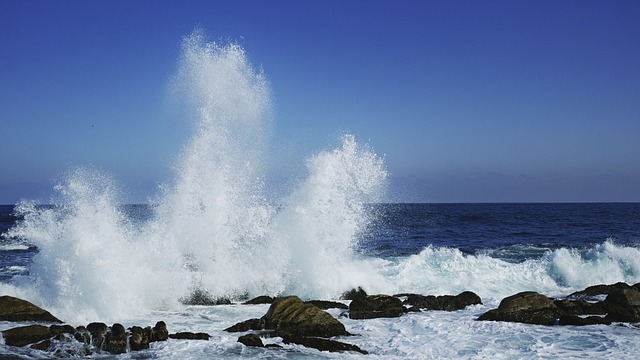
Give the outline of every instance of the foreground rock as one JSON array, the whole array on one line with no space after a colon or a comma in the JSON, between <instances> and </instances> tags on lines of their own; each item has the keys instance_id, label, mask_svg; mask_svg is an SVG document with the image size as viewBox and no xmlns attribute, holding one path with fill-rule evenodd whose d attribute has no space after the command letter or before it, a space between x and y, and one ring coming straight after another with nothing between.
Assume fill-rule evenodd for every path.
<instances>
[{"instance_id":1,"label":"foreground rock","mask_svg":"<svg viewBox=\"0 0 640 360\"><path fill-rule=\"evenodd\" d=\"M343 324L332 316L311 303L306 303L296 296L289 296L275 299L266 314L261 319L249 319L224 330L230 332L243 332L251 330L271 330L270 336L281 336L286 344L293 343L317 349L321 351L355 351L366 353L356 346L328 339L329 337L350 335L346 330ZM256 334L247 334L239 337L238 341L248 346L263 347L262 339ZM321 303L326 306L340 306L333 303Z\"/></svg>"},{"instance_id":2,"label":"foreground rock","mask_svg":"<svg viewBox=\"0 0 640 360\"><path fill-rule=\"evenodd\" d=\"M637 284L632 286L622 283L610 285L599 285L590 287L580 292L573 293L566 299L553 300L541 294L533 292L523 292L503 299L498 308L490 310L477 319L481 321L490 320L545 325L580 325L609 324L613 322L640 322L640 288ZM597 299L606 296L603 301L589 302L584 299Z\"/></svg>"},{"instance_id":3,"label":"foreground rock","mask_svg":"<svg viewBox=\"0 0 640 360\"><path fill-rule=\"evenodd\" d=\"M14 322L31 321L57 323L61 323L63 322L47 311L25 300L6 295L4 296L0 296L0 321L10 321Z\"/></svg>"}]
</instances>

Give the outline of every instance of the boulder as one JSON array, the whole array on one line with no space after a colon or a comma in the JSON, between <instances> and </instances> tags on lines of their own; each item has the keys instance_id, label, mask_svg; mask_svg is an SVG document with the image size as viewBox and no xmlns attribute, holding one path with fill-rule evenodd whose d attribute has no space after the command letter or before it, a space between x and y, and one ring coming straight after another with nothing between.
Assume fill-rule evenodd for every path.
<instances>
[{"instance_id":1,"label":"boulder","mask_svg":"<svg viewBox=\"0 0 640 360\"><path fill-rule=\"evenodd\" d=\"M288 334L296 334L302 336L330 337L342 335L350 335L346 330L342 323L329 314L315 306L310 304L305 304L298 296L289 296L276 299L272 304L267 312L263 317L266 329L274 330L276 335L281 336Z\"/></svg>"},{"instance_id":2,"label":"boulder","mask_svg":"<svg viewBox=\"0 0 640 360\"><path fill-rule=\"evenodd\" d=\"M52 322L53 323L61 323L63 322L47 311L25 300L6 295L4 296L0 296L0 321L9 321L13 322L24 321Z\"/></svg>"},{"instance_id":3,"label":"boulder","mask_svg":"<svg viewBox=\"0 0 640 360\"><path fill-rule=\"evenodd\" d=\"M357 297L349 304L349 318L354 319L362 319L385 318L398 317L407 311L400 299L387 295L370 295Z\"/></svg>"},{"instance_id":4,"label":"boulder","mask_svg":"<svg viewBox=\"0 0 640 360\"><path fill-rule=\"evenodd\" d=\"M640 306L640 291L632 287L627 288L623 288L615 291L610 292L604 301L610 303L616 304L625 307L636 307Z\"/></svg>"},{"instance_id":5,"label":"boulder","mask_svg":"<svg viewBox=\"0 0 640 360\"><path fill-rule=\"evenodd\" d=\"M101 348L104 341L104 337L108 330L108 326L106 324L98 322L94 322L87 325L86 330L90 333L92 345L97 348Z\"/></svg>"},{"instance_id":6,"label":"boulder","mask_svg":"<svg viewBox=\"0 0 640 360\"><path fill-rule=\"evenodd\" d=\"M264 345L261 339L258 335L254 334L245 334L247 335L240 336L237 341L245 345L245 346L260 347L264 347Z\"/></svg>"},{"instance_id":7,"label":"boulder","mask_svg":"<svg viewBox=\"0 0 640 360\"><path fill-rule=\"evenodd\" d=\"M47 340L54 336L51 332L48 326L40 325L30 325L10 329L2 331L2 335L5 345L10 346L23 346L36 343L45 340Z\"/></svg>"},{"instance_id":8,"label":"boulder","mask_svg":"<svg viewBox=\"0 0 640 360\"><path fill-rule=\"evenodd\" d=\"M117 323L113 324L109 332L105 336L103 346L102 348L106 351L112 354L121 354L127 352L127 334L125 329L123 325Z\"/></svg>"},{"instance_id":9,"label":"boulder","mask_svg":"<svg viewBox=\"0 0 640 360\"><path fill-rule=\"evenodd\" d=\"M333 340L315 337L307 337L289 334L283 337L283 342L286 344L296 344L311 348L314 348L321 351L335 352L350 351L357 352L363 354L368 354L366 351L354 345Z\"/></svg>"},{"instance_id":10,"label":"boulder","mask_svg":"<svg viewBox=\"0 0 640 360\"><path fill-rule=\"evenodd\" d=\"M167 329L166 324L164 321L158 321L155 326L151 329L151 335L150 342L163 341L167 341L169 337L169 333Z\"/></svg>"},{"instance_id":11,"label":"boulder","mask_svg":"<svg viewBox=\"0 0 640 360\"><path fill-rule=\"evenodd\" d=\"M209 334L201 332L197 333L189 332L179 332L177 333L171 334L170 333L169 338L173 339L192 340L209 340L211 336Z\"/></svg>"},{"instance_id":12,"label":"boulder","mask_svg":"<svg viewBox=\"0 0 640 360\"><path fill-rule=\"evenodd\" d=\"M401 294L407 298L403 303L420 309L433 310L454 311L463 309L470 305L482 304L481 298L477 294L467 291L455 296L448 295L438 296L426 296L415 294Z\"/></svg>"},{"instance_id":13,"label":"boulder","mask_svg":"<svg viewBox=\"0 0 640 360\"><path fill-rule=\"evenodd\" d=\"M603 295L607 295L618 290L631 288L631 286L627 284L622 282L617 283L608 285L604 284L596 285L588 287L584 290L573 293L567 296L568 299L575 300L594 300Z\"/></svg>"},{"instance_id":14,"label":"boulder","mask_svg":"<svg viewBox=\"0 0 640 360\"><path fill-rule=\"evenodd\" d=\"M129 333L131 334L129 338L129 345L132 351L136 351L150 348L148 347L151 340L152 334L152 330L150 326L143 328L139 326L133 326L129 328Z\"/></svg>"},{"instance_id":15,"label":"boulder","mask_svg":"<svg viewBox=\"0 0 640 360\"><path fill-rule=\"evenodd\" d=\"M522 292L503 299L497 309L490 310L480 316L477 320L484 321L501 321L533 324L546 325L553 325L558 324L559 319L562 315L566 315L563 311L557 308L552 299L535 292Z\"/></svg>"}]
</instances>

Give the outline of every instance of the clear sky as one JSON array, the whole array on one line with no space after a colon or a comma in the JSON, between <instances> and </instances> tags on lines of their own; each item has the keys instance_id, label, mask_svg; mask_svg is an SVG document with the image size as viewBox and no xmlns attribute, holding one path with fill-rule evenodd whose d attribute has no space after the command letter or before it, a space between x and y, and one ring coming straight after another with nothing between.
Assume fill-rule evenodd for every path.
<instances>
[{"instance_id":1,"label":"clear sky","mask_svg":"<svg viewBox=\"0 0 640 360\"><path fill-rule=\"evenodd\" d=\"M282 163L302 163L305 157L336 143L340 132L350 132L385 156L391 180L389 200L422 202L583 201L640 201L640 1L599 1L345 1L58 1L0 0L0 203L9 204L24 199L48 199L55 182L73 166L93 165L113 174L134 201L157 193L157 184L170 178L171 165L188 135L188 124L178 121L167 97L167 83L176 70L181 40L197 27L203 29L209 40L236 41L244 47L253 65L262 68L270 81L275 102L271 142L281 147Z\"/></svg>"}]
</instances>

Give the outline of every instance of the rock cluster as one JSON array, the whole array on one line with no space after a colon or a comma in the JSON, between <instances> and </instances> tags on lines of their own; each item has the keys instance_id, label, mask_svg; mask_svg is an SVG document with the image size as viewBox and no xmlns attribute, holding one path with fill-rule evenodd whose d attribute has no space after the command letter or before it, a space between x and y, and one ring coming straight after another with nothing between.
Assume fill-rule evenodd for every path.
<instances>
[{"instance_id":1,"label":"rock cluster","mask_svg":"<svg viewBox=\"0 0 640 360\"><path fill-rule=\"evenodd\" d=\"M34 349L51 352L55 357L82 356L88 356L95 352L102 352L115 354L148 349L151 342L166 341L170 338L179 339L208 340L210 335L203 333L196 333L182 332L170 335L164 321L157 322L154 327L149 326L145 327L133 326L127 329L121 324L117 323L110 326L100 322L94 322L84 326L58 325L61 321L43 309L27 301L9 296L0 296L0 320L19 322L36 321L40 323L55 323L49 326L38 324L17 327L2 331L2 336L5 345L18 347L29 346Z\"/></svg>"},{"instance_id":2,"label":"rock cluster","mask_svg":"<svg viewBox=\"0 0 640 360\"><path fill-rule=\"evenodd\" d=\"M599 285L590 287L580 292L573 293L565 299L552 299L535 292L522 292L508 297L502 300L498 308L490 310L480 316L477 320L484 321L502 321L544 325L585 325L608 324L615 322L640 322L640 283L632 286L622 283L610 285ZM593 299L606 298L599 301Z\"/></svg>"}]
</instances>

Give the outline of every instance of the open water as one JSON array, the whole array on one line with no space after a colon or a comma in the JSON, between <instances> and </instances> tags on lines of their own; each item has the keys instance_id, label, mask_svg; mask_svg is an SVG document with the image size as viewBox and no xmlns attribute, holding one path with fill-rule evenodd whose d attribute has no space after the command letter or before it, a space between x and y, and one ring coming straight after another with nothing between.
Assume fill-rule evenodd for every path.
<instances>
[{"instance_id":1,"label":"open water","mask_svg":"<svg viewBox=\"0 0 640 360\"><path fill-rule=\"evenodd\" d=\"M192 110L193 134L174 163L175 177L146 205L123 205L116 180L92 168L74 168L55 188L49 205L27 201L0 208L0 293L23 298L43 307L73 326L96 321L147 326L163 319L171 331L209 332L211 341L172 341L154 344L150 350L116 356L98 354L94 357L203 359L216 358L370 358L389 359L494 358L598 358L635 359L640 351L638 326L620 323L612 326L554 327L475 321L479 315L496 306L502 298L528 289L558 298L591 285L623 281L632 284L640 282L640 203L587 204L381 204L388 175L382 156L350 134L342 135L337 146L307 156L306 173L282 196L272 197L266 185L264 125L271 107L271 92L265 75L253 68L240 45L208 43L198 31L185 38L177 72L171 86ZM236 342L238 336L221 330L240 321L263 316L269 305L188 306L181 301L197 291L218 298L242 299L262 295L298 295L305 299L338 299L344 291L360 286L370 294L418 293L428 295L454 295L467 290L477 293L484 303L456 312L427 311L390 319L355 320L339 317L349 332L359 335L345 339L371 354L327 353L286 344L282 350L248 348ZM38 358L49 356L39 351L6 347L0 339L0 358ZM0 331L17 325L0 321ZM265 341L282 343L277 337Z\"/></svg>"}]
</instances>

